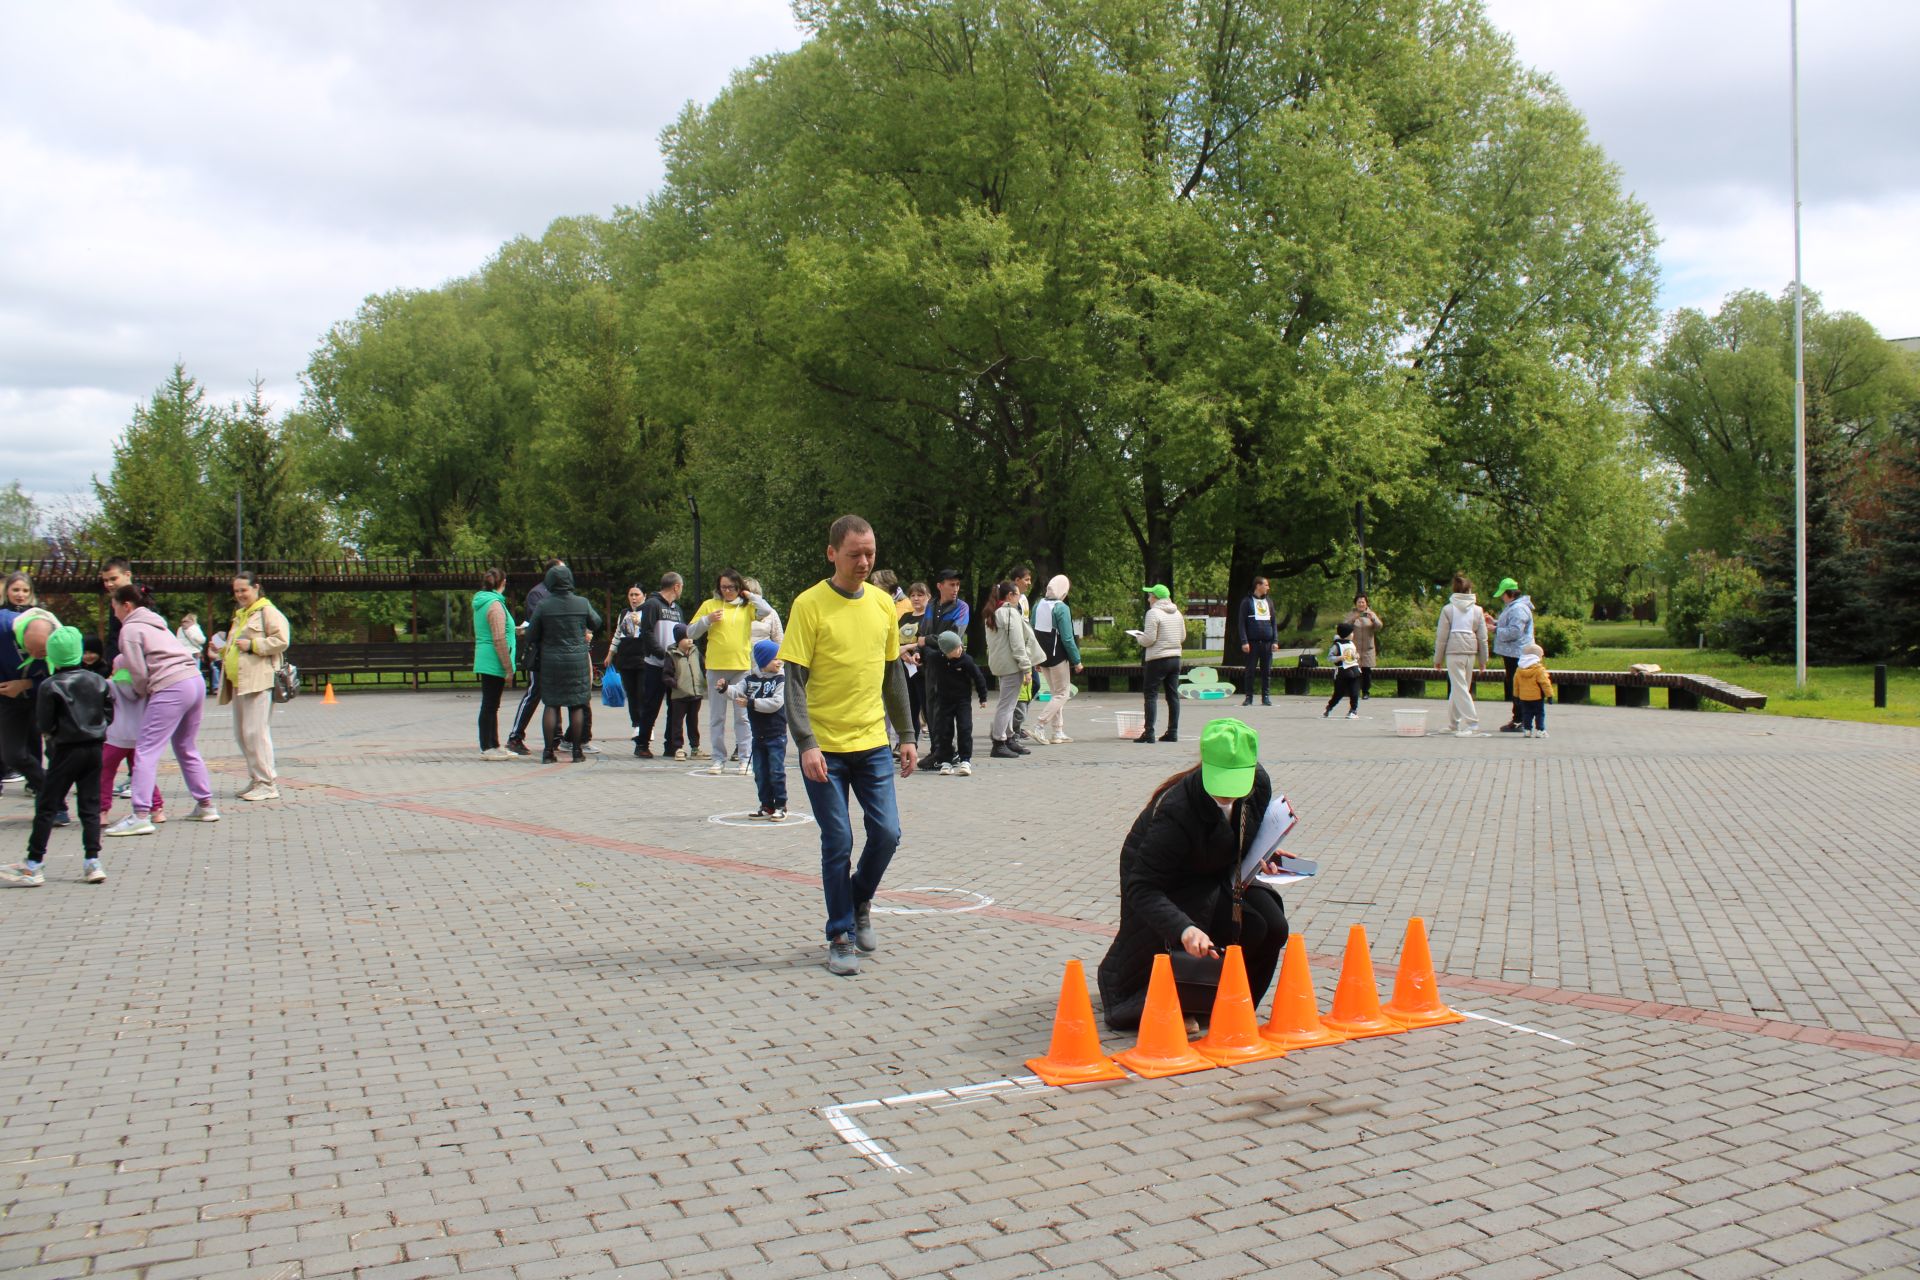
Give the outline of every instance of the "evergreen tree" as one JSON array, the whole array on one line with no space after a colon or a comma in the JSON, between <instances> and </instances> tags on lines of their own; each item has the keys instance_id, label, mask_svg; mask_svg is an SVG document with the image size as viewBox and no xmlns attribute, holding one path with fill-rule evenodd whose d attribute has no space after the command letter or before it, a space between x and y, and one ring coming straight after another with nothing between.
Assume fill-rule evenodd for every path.
<instances>
[{"instance_id":1,"label":"evergreen tree","mask_svg":"<svg viewBox=\"0 0 1920 1280\"><path fill-rule=\"evenodd\" d=\"M1911 660L1920 659L1920 445L1908 442L1889 463L1885 486L1880 493L1880 511L1870 531L1878 536L1875 548L1878 569L1873 586L1884 624L1888 652Z\"/></svg>"},{"instance_id":2,"label":"evergreen tree","mask_svg":"<svg viewBox=\"0 0 1920 1280\"><path fill-rule=\"evenodd\" d=\"M208 493L204 483L212 416L205 402L205 390L176 362L168 378L146 405L135 408L131 423L113 449L113 466L105 483L96 476L93 483L100 506L100 538L111 554L148 559L200 557L207 552L202 539L210 520Z\"/></svg>"},{"instance_id":3,"label":"evergreen tree","mask_svg":"<svg viewBox=\"0 0 1920 1280\"><path fill-rule=\"evenodd\" d=\"M248 397L214 416L208 458L211 527L205 531L205 553L220 558L233 543L237 496L244 557L249 565L265 560L299 559L313 555L322 539L324 521L318 506L302 480L300 458L284 422L276 424L257 378Z\"/></svg>"},{"instance_id":4,"label":"evergreen tree","mask_svg":"<svg viewBox=\"0 0 1920 1280\"><path fill-rule=\"evenodd\" d=\"M1809 435L1807 451L1807 499L1806 606L1808 663L1816 666L1866 660L1881 651L1867 554L1857 545L1848 517L1839 500L1841 446L1829 437ZM1791 494L1779 505L1779 521L1752 539L1748 557L1764 582L1753 616L1729 627L1736 649L1748 656L1792 656L1795 644L1795 516Z\"/></svg>"}]
</instances>

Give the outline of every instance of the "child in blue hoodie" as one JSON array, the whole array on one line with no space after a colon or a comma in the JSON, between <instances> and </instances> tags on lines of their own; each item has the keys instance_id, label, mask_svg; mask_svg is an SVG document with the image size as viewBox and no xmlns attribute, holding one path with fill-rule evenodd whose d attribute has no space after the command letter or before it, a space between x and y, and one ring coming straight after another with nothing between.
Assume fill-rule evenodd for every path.
<instances>
[{"instance_id":1,"label":"child in blue hoodie","mask_svg":"<svg viewBox=\"0 0 1920 1280\"><path fill-rule=\"evenodd\" d=\"M760 806L754 817L779 822L786 818L787 795L785 760L788 729L785 705L785 678L778 655L779 645L769 638L756 642L752 649L753 670L739 680L732 693L734 701L747 709L751 738L751 760Z\"/></svg>"}]
</instances>

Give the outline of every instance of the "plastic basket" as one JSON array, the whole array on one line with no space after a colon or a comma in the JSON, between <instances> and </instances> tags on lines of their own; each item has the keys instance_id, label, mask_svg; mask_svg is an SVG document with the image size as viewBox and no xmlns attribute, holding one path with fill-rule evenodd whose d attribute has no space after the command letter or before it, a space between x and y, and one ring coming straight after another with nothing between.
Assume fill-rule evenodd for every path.
<instances>
[{"instance_id":1,"label":"plastic basket","mask_svg":"<svg viewBox=\"0 0 1920 1280\"><path fill-rule=\"evenodd\" d=\"M1421 737L1427 734L1428 711L1423 710L1399 709L1394 711L1395 732L1398 737Z\"/></svg>"},{"instance_id":2,"label":"plastic basket","mask_svg":"<svg viewBox=\"0 0 1920 1280\"><path fill-rule=\"evenodd\" d=\"M1116 727L1117 735L1123 739L1138 739L1144 733L1145 721L1144 712L1121 710L1115 712Z\"/></svg>"}]
</instances>

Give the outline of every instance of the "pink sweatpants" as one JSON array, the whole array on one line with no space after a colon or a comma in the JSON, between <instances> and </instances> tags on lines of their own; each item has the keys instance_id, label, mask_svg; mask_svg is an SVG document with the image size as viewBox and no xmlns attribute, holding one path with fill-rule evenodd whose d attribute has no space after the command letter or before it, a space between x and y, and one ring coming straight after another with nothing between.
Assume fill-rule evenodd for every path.
<instances>
[{"instance_id":1,"label":"pink sweatpants","mask_svg":"<svg viewBox=\"0 0 1920 1280\"><path fill-rule=\"evenodd\" d=\"M100 775L100 813L106 815L113 807L113 790L120 764L126 763L131 778L136 749L104 744L102 750L102 765ZM163 799L156 780L152 793L150 811L156 814L163 812Z\"/></svg>"}]
</instances>

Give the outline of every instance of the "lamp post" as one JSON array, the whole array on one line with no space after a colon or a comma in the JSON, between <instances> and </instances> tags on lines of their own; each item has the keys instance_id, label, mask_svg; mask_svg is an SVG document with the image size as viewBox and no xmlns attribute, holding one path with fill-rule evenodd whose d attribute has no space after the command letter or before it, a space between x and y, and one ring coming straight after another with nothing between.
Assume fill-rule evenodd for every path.
<instances>
[{"instance_id":1,"label":"lamp post","mask_svg":"<svg viewBox=\"0 0 1920 1280\"><path fill-rule=\"evenodd\" d=\"M1805 689L1807 679L1806 624L1806 509L1806 466L1801 207L1799 161L1799 101L1797 0L1789 0L1792 119L1792 187L1794 243L1794 359L1795 541L1795 634L1796 688Z\"/></svg>"}]
</instances>

